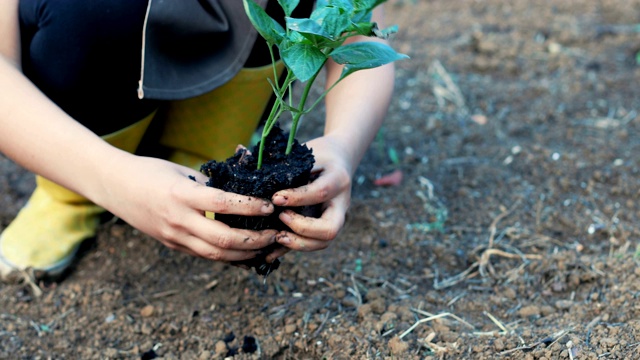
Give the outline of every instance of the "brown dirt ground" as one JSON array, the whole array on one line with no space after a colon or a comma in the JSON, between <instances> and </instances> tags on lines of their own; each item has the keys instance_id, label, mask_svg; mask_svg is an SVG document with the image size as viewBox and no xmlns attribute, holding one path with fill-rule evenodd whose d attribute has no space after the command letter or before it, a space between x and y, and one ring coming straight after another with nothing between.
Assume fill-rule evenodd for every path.
<instances>
[{"instance_id":1,"label":"brown dirt ground","mask_svg":"<svg viewBox=\"0 0 640 360\"><path fill-rule=\"evenodd\" d=\"M388 6L388 20L402 27L393 44L413 58L398 64L397 93L383 132L369 151L354 183L354 200L345 230L326 252L288 254L280 270L264 281L251 272L174 253L123 223L103 224L96 243L85 252L72 275L60 284L42 284L44 294L38 299L28 285L0 285L0 359L57 359L152 358L151 350L164 359L196 359L225 358L229 348L241 346L246 335L255 338L259 349L251 354L240 351L233 359L640 359L640 228L640 131L639 100L640 0L509 1L426 1L394 0ZM0 228L8 224L33 188L32 176L0 157ZM400 168L405 176L401 186L383 188L372 185L377 176ZM320 114L303 126L310 137L320 127Z\"/></svg>"}]
</instances>

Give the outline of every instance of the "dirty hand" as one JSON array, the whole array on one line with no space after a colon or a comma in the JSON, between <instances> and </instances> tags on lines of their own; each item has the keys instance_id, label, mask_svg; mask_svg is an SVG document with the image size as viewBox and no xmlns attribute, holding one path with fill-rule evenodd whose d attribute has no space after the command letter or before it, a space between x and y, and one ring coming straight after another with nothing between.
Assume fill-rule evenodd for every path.
<instances>
[{"instance_id":1,"label":"dirty hand","mask_svg":"<svg viewBox=\"0 0 640 360\"><path fill-rule=\"evenodd\" d=\"M134 156L129 156L125 162L120 162L117 174L113 174L106 191L98 203L136 228L157 239L169 248L181 251L196 256L219 261L240 261L255 257L260 249L275 242L276 230L268 230L259 232L232 228L220 222L205 217L205 211L217 213L257 216L273 213L273 206L269 201L226 192L203 185L208 177L192 169L159 159ZM195 177L196 181L190 180L189 176Z\"/></svg>"},{"instance_id":2,"label":"dirty hand","mask_svg":"<svg viewBox=\"0 0 640 360\"><path fill-rule=\"evenodd\" d=\"M323 211L320 218L307 217L286 209L280 215L280 220L288 226L294 232L279 232L276 241L285 247L274 252L267 257L267 261L271 261L291 250L306 251L314 251L327 248L336 237L344 224L345 216L350 204L351 192L351 178L352 170L339 143L326 136L312 140L306 144L313 149L316 162L313 171L320 176L310 184L298 188L279 191L272 198L273 205L282 206L300 206L322 204Z\"/></svg>"}]
</instances>

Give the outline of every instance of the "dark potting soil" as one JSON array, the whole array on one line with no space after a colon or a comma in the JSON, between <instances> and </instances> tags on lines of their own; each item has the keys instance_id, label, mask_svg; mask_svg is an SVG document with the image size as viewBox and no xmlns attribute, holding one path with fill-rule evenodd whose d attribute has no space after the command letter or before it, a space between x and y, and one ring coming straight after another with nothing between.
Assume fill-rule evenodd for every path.
<instances>
[{"instance_id":1,"label":"dark potting soil","mask_svg":"<svg viewBox=\"0 0 640 360\"><path fill-rule=\"evenodd\" d=\"M288 136L276 125L266 139L261 169L257 169L259 143L250 150L241 149L233 156L222 162L210 161L201 166L201 172L209 177L208 186L220 189L229 192L266 199L270 199L278 191L302 186L308 184L311 180L311 170L315 161L311 149L295 140L291 153L285 156ZM275 229L280 230L291 230L279 220L278 215L286 208L277 206L271 215L254 217L224 214L216 214L214 218L232 227L253 230ZM237 263L255 268L257 273L265 276L279 267L278 259L269 264L265 261L266 256L281 245L276 243L262 250L260 255L255 258ZM310 210L302 207L292 209L297 212L308 214Z\"/></svg>"}]
</instances>

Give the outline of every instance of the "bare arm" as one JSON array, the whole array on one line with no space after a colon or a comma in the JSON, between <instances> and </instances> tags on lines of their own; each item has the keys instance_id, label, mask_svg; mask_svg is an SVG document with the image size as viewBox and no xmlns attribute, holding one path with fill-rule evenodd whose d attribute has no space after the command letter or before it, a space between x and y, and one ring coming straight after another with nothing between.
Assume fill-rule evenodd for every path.
<instances>
[{"instance_id":1,"label":"bare arm","mask_svg":"<svg viewBox=\"0 0 640 360\"><path fill-rule=\"evenodd\" d=\"M348 162L351 166L351 176L361 160L364 153L374 138L386 115L394 86L394 64L389 64L384 66L372 69L359 71L349 76L328 93L326 101L326 114L325 136L330 136L342 145L343 150L347 151ZM327 65L327 86L333 84L339 77L344 66L337 64L330 59ZM374 9L373 18L382 29L384 15L382 6ZM376 38L362 37L349 38L349 42L366 41L373 41L385 43L387 41Z\"/></svg>"},{"instance_id":2,"label":"bare arm","mask_svg":"<svg viewBox=\"0 0 640 360\"><path fill-rule=\"evenodd\" d=\"M326 119L324 135L307 143L313 150L316 160L315 170L322 175L309 185L276 193L273 198L273 203L277 205L295 206L319 204L323 204L324 212L319 219L306 217L291 211L283 211L279 218L294 231L278 234L278 242L290 249L305 251L313 251L326 248L337 235L344 224L345 216L350 203L352 177L366 150L375 136L386 114L393 90L394 80L394 67L392 63L384 66L354 73L343 80L329 92L326 98ZM330 60L327 64L327 86L331 86L340 77L343 67ZM373 19L380 24L383 16L382 7L374 10ZM364 37L353 37L350 41L384 41L379 39ZM287 249L273 253L268 260L286 253Z\"/></svg>"},{"instance_id":3,"label":"bare arm","mask_svg":"<svg viewBox=\"0 0 640 360\"><path fill-rule=\"evenodd\" d=\"M204 217L204 211L245 215L261 215L272 212L273 208L269 202L224 192L201 185L207 178L194 170L162 160L136 156L113 147L70 117L48 98L22 74L19 67L20 61L18 14L18 0L1 0L0 5L0 95L0 151L28 169L83 195L119 216L132 225L156 238L169 247L195 255L216 260L238 261L254 257L259 249L273 242L274 231L255 232L235 229ZM188 174L197 177L199 182L188 180Z\"/></svg>"}]
</instances>

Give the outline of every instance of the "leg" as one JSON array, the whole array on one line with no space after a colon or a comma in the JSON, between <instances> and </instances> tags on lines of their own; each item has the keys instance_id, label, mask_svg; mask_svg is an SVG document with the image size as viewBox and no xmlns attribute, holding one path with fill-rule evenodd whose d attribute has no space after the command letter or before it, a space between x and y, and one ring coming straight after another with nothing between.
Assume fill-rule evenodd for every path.
<instances>
[{"instance_id":1,"label":"leg","mask_svg":"<svg viewBox=\"0 0 640 360\"><path fill-rule=\"evenodd\" d=\"M237 144L248 144L272 95L272 90L267 81L268 77L274 77L271 65L262 67L243 69L238 75L225 85L209 93L190 99L172 102L168 107L163 115L166 123L159 142L170 149L169 160L197 169L208 160L223 160L233 154ZM283 66L279 63L277 71L282 72Z\"/></svg>"}]
</instances>

